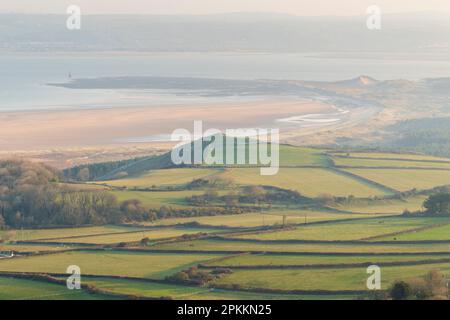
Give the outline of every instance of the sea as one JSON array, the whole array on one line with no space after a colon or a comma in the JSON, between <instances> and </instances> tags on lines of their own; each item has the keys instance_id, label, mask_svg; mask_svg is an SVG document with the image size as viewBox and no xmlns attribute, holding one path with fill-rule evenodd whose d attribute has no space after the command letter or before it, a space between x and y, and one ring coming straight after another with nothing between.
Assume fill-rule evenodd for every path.
<instances>
[{"instance_id":1,"label":"sea","mask_svg":"<svg viewBox=\"0 0 450 320\"><path fill-rule=\"evenodd\" d=\"M222 101L237 101L251 97L201 97L194 93L181 95L169 90L147 90L71 89L49 86L50 83L63 83L79 78L142 76L181 77L197 77L223 79L269 79L330 81L345 80L365 75L381 80L399 79L416 80L427 78L450 77L450 54L374 53L251 53L247 52L213 53L209 52L201 53L117 53L0 53L0 112L33 110L129 107L130 106L144 106Z\"/></svg>"}]
</instances>

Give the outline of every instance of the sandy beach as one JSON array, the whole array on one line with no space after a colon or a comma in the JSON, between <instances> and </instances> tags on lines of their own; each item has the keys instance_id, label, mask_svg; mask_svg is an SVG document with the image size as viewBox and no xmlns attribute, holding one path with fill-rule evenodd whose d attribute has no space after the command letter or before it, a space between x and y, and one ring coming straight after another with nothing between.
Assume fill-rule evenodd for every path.
<instances>
[{"instance_id":1,"label":"sandy beach","mask_svg":"<svg viewBox=\"0 0 450 320\"><path fill-rule=\"evenodd\" d=\"M58 155L57 166L62 167L74 164L74 155L81 159L75 163L90 161L93 154L113 152L119 154L130 152L130 155L138 155L170 148L171 144L166 141L161 142L149 141L154 137L170 135L174 129L183 128L193 131L193 120L202 120L204 129L213 128L224 130L228 128L278 128L283 125L276 121L280 119L311 114L336 112L331 106L320 102L299 100L279 101L266 100L257 102L241 102L211 105L132 107L123 107L104 109L86 109L78 110L46 111L0 112L0 156L19 154L35 155L37 159L47 158L54 159ZM150 140L138 142L142 137L149 137ZM62 152L72 156L61 156Z\"/></svg>"}]
</instances>

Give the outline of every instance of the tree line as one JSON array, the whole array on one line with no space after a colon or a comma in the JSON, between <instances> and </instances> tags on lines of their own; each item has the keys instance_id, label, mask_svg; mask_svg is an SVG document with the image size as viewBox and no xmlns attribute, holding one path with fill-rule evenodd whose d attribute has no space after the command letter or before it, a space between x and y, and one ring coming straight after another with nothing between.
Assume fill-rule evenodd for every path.
<instances>
[{"instance_id":1,"label":"tree line","mask_svg":"<svg viewBox=\"0 0 450 320\"><path fill-rule=\"evenodd\" d=\"M244 208L234 207L217 207L176 209L164 206L158 209L151 209L145 208L141 201L136 199L131 199L119 202L115 196L109 192L101 189L84 189L78 185L64 183L64 175L52 168L43 164L19 160L0 161L0 229L13 228L35 228L65 226L77 226L109 224L137 221L150 221L175 217L187 217L230 214L239 214L256 209L251 207Z\"/></svg>"}]
</instances>

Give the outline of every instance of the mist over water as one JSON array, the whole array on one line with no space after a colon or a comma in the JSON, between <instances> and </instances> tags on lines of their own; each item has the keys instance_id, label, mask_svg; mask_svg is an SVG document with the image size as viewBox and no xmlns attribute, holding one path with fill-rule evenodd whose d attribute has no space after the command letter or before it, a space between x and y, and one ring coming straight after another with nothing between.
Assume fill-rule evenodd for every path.
<instances>
[{"instance_id":1,"label":"mist over water","mask_svg":"<svg viewBox=\"0 0 450 320\"><path fill-rule=\"evenodd\" d=\"M194 93L179 95L169 90L162 91L146 90L127 90L71 89L48 86L47 83L62 83L79 78L140 76L183 77L198 77L224 79L281 79L327 81L334 81L354 78L364 74L380 80L397 79L419 80L423 78L450 77L450 58L430 55L422 56L411 54L396 55L390 54L354 54L346 56L342 54L296 53L171 53L113 54L109 53L95 54L84 53L72 54L54 54L48 55L38 54L0 55L0 110L4 111L37 109L96 108L127 106L146 106L166 104L201 103L234 101L244 99L240 97L202 97Z\"/></svg>"}]
</instances>

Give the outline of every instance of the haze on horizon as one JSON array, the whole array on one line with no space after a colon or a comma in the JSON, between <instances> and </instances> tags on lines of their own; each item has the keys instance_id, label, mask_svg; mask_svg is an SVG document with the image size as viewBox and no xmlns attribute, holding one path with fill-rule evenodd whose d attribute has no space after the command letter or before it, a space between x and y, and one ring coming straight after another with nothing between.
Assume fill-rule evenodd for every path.
<instances>
[{"instance_id":1,"label":"haze on horizon","mask_svg":"<svg viewBox=\"0 0 450 320\"><path fill-rule=\"evenodd\" d=\"M336 16L363 15L369 5L378 5L384 13L414 12L423 11L450 12L450 5L448 0L397 0L317 0L313 1L298 0L176 0L127 0L125 5L123 0L16 0L0 3L0 13L43 13L64 14L68 6L74 4L80 6L85 14L216 14L234 12L263 12L286 13L302 16L317 16L332 15Z\"/></svg>"}]
</instances>

